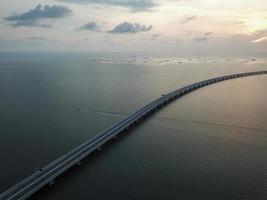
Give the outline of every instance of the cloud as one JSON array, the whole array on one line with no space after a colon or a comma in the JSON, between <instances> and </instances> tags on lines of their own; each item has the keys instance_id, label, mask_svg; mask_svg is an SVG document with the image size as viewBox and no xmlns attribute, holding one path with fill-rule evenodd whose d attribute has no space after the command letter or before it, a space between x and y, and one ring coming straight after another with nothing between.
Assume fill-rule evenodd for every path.
<instances>
[{"instance_id":1,"label":"cloud","mask_svg":"<svg viewBox=\"0 0 267 200\"><path fill-rule=\"evenodd\" d=\"M207 32L203 34L206 36L210 36L214 33L210 32Z\"/></svg>"},{"instance_id":2,"label":"cloud","mask_svg":"<svg viewBox=\"0 0 267 200\"><path fill-rule=\"evenodd\" d=\"M33 37L29 37L26 39L33 40L47 40L47 38L45 37L39 37L31 36Z\"/></svg>"},{"instance_id":3,"label":"cloud","mask_svg":"<svg viewBox=\"0 0 267 200\"><path fill-rule=\"evenodd\" d=\"M266 42L267 40L267 36L263 37L262 37L252 41L252 42L257 43Z\"/></svg>"},{"instance_id":4,"label":"cloud","mask_svg":"<svg viewBox=\"0 0 267 200\"><path fill-rule=\"evenodd\" d=\"M55 5L49 6L51 5L45 5L43 6L40 4L35 7L35 8L21 14L8 16L9 17L4 17L4 20L8 21L11 25L15 27L24 26L30 26L35 27L33 26L40 27L45 27L47 28L52 26L50 25L44 24L40 24L40 20L45 19L49 19L47 18L53 19L65 17L71 14L72 10L67 7L63 6Z\"/></svg>"},{"instance_id":5,"label":"cloud","mask_svg":"<svg viewBox=\"0 0 267 200\"><path fill-rule=\"evenodd\" d=\"M267 29L265 29L255 32L251 35L250 36L253 43L266 43L267 41Z\"/></svg>"},{"instance_id":6,"label":"cloud","mask_svg":"<svg viewBox=\"0 0 267 200\"><path fill-rule=\"evenodd\" d=\"M153 34L150 39L152 41L153 41L160 37L162 35L158 34Z\"/></svg>"},{"instance_id":7,"label":"cloud","mask_svg":"<svg viewBox=\"0 0 267 200\"><path fill-rule=\"evenodd\" d=\"M95 22L90 22L88 23L83 25L78 28L78 30L85 30L99 32L100 30L100 26Z\"/></svg>"},{"instance_id":8,"label":"cloud","mask_svg":"<svg viewBox=\"0 0 267 200\"><path fill-rule=\"evenodd\" d=\"M181 19L181 23L186 23L196 19L197 17L197 15L192 15L187 17L185 17L182 21Z\"/></svg>"},{"instance_id":9,"label":"cloud","mask_svg":"<svg viewBox=\"0 0 267 200\"><path fill-rule=\"evenodd\" d=\"M157 5L156 4L154 1L155 0L60 0L74 3L78 3L95 4L99 4L115 6L120 6L128 8L134 11L143 11L148 10L153 7Z\"/></svg>"},{"instance_id":10,"label":"cloud","mask_svg":"<svg viewBox=\"0 0 267 200\"><path fill-rule=\"evenodd\" d=\"M211 37L212 39L213 32L201 32L189 31L191 32L187 32L186 35L190 37L192 37L192 39L193 41L202 42L209 40Z\"/></svg>"},{"instance_id":11,"label":"cloud","mask_svg":"<svg viewBox=\"0 0 267 200\"><path fill-rule=\"evenodd\" d=\"M110 30L109 33L114 33L118 34L127 33L133 33L144 32L148 31L152 29L152 25L148 26L137 23L134 23L124 22L120 24L115 27L113 28L115 29Z\"/></svg>"},{"instance_id":12,"label":"cloud","mask_svg":"<svg viewBox=\"0 0 267 200\"><path fill-rule=\"evenodd\" d=\"M203 41L207 41L208 39L208 37L204 36L199 36L201 37L197 37L193 38L194 41L198 41L202 42Z\"/></svg>"}]
</instances>

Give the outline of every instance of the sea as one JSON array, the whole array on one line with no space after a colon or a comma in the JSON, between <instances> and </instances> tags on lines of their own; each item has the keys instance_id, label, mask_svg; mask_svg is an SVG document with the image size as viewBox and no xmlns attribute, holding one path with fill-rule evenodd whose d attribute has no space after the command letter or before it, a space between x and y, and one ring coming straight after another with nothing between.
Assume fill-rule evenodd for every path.
<instances>
[{"instance_id":1,"label":"sea","mask_svg":"<svg viewBox=\"0 0 267 200\"><path fill-rule=\"evenodd\" d=\"M41 200L81 200L85 199L110 200L267 200L267 75L260 75L225 81L205 87L188 94L165 107L143 122L115 140L104 146L101 150L90 155L78 166L73 167L56 180L52 186L45 187L29 198ZM267 57L223 57L164 55L128 55L116 53L111 54L91 53L13 53L0 53L0 194L24 178L120 120L162 95L192 83L211 78L230 74L262 70L267 70Z\"/></svg>"}]
</instances>

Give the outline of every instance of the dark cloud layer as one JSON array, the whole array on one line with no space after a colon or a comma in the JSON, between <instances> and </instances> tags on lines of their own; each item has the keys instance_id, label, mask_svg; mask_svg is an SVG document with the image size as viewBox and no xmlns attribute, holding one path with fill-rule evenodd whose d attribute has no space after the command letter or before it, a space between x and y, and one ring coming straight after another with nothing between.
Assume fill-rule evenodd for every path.
<instances>
[{"instance_id":1,"label":"dark cloud layer","mask_svg":"<svg viewBox=\"0 0 267 200\"><path fill-rule=\"evenodd\" d=\"M70 15L73 11L67 7L63 6L55 5L49 6L51 5L47 5L41 6L43 5L37 5L35 8L21 14L8 16L9 17L4 17L4 20L8 21L11 25L16 27L21 26L28 26L47 27L51 27L51 25L44 24L40 24L39 21L42 19L53 18L51 19L60 18Z\"/></svg>"},{"instance_id":2,"label":"dark cloud layer","mask_svg":"<svg viewBox=\"0 0 267 200\"><path fill-rule=\"evenodd\" d=\"M97 32L100 31L100 26L95 22L90 22L86 24L85 24L78 28L78 30L82 30L95 31Z\"/></svg>"},{"instance_id":3,"label":"dark cloud layer","mask_svg":"<svg viewBox=\"0 0 267 200\"><path fill-rule=\"evenodd\" d=\"M157 5L156 4L156 3L153 1L155 0L60 0L69 2L76 3L99 4L115 6L120 6L128 8L134 11L142 11L147 10Z\"/></svg>"},{"instance_id":4,"label":"dark cloud layer","mask_svg":"<svg viewBox=\"0 0 267 200\"><path fill-rule=\"evenodd\" d=\"M108 32L113 33L119 34L126 33L133 33L144 32L148 31L152 29L152 25L148 26L137 23L134 23L124 22L120 24L115 27L110 31Z\"/></svg>"}]
</instances>

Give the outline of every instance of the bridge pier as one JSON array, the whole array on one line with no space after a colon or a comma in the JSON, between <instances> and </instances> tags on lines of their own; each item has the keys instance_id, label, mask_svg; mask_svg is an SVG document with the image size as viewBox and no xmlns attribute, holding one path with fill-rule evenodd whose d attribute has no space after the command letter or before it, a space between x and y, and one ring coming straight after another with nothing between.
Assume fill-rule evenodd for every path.
<instances>
[{"instance_id":1,"label":"bridge pier","mask_svg":"<svg viewBox=\"0 0 267 200\"><path fill-rule=\"evenodd\" d=\"M48 184L49 186L53 186L55 184L54 180L50 181Z\"/></svg>"},{"instance_id":2,"label":"bridge pier","mask_svg":"<svg viewBox=\"0 0 267 200\"><path fill-rule=\"evenodd\" d=\"M115 135L111 138L116 139L119 137L116 135ZM122 133L124 131L119 132Z\"/></svg>"}]
</instances>

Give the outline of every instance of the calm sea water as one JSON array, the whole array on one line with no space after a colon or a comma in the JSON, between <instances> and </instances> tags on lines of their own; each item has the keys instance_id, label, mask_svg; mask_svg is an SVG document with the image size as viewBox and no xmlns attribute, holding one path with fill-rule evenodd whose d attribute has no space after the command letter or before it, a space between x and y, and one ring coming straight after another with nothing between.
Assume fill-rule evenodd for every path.
<instances>
[{"instance_id":1,"label":"calm sea water","mask_svg":"<svg viewBox=\"0 0 267 200\"><path fill-rule=\"evenodd\" d=\"M200 199L207 200L212 199L267 200L267 75L232 80L209 86L191 93L169 105L118 140L106 146L101 152L95 153L83 162L81 166L75 167L55 182L52 187L47 187L31 197L31 199L87 199L112 200L159 199L170 200L183 199L196 200ZM267 70L267 63L261 60L255 61L246 58L240 59L207 58L151 57L75 54L32 54L0 53L0 156L1 160L0 171L0 193L38 168L47 164L89 138L161 95L188 84L216 76L248 71Z\"/></svg>"}]
</instances>

